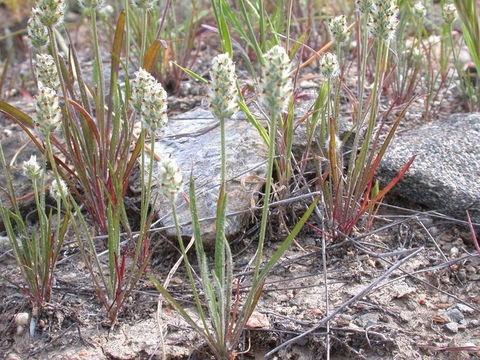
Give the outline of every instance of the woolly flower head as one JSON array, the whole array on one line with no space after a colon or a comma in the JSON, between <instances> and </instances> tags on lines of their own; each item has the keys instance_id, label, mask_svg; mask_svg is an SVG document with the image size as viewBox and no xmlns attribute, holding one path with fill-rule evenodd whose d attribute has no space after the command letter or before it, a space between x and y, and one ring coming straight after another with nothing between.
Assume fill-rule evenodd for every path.
<instances>
[{"instance_id":1,"label":"woolly flower head","mask_svg":"<svg viewBox=\"0 0 480 360\"><path fill-rule=\"evenodd\" d=\"M324 77L328 79L334 78L335 77L339 75L339 66L338 62L337 57L335 54L331 53L326 53L322 58L320 61L321 72Z\"/></svg>"},{"instance_id":2,"label":"woolly flower head","mask_svg":"<svg viewBox=\"0 0 480 360\"><path fill-rule=\"evenodd\" d=\"M36 54L36 68L37 76L38 80L42 85L55 90L60 86L60 83L58 75L56 66L54 60L52 56L47 54Z\"/></svg>"},{"instance_id":3,"label":"woolly flower head","mask_svg":"<svg viewBox=\"0 0 480 360\"><path fill-rule=\"evenodd\" d=\"M23 165L23 171L25 175L31 179L35 179L39 177L40 176L42 172L42 168L37 161L37 159L36 155L32 155L29 160L24 162Z\"/></svg>"},{"instance_id":4,"label":"woolly flower head","mask_svg":"<svg viewBox=\"0 0 480 360\"><path fill-rule=\"evenodd\" d=\"M445 23L450 24L454 22L458 15L457 16L457 11L455 5L453 4L446 4L443 8L443 19Z\"/></svg>"},{"instance_id":5,"label":"woolly flower head","mask_svg":"<svg viewBox=\"0 0 480 360\"><path fill-rule=\"evenodd\" d=\"M63 22L65 10L65 0L37 0L36 7L40 21L42 24L48 27L58 25Z\"/></svg>"},{"instance_id":6,"label":"woolly flower head","mask_svg":"<svg viewBox=\"0 0 480 360\"><path fill-rule=\"evenodd\" d=\"M27 33L30 40L34 48L42 48L48 44L48 31L46 27L41 23L39 15L39 10L36 8L32 9L30 17L27 24Z\"/></svg>"},{"instance_id":7,"label":"woolly flower head","mask_svg":"<svg viewBox=\"0 0 480 360\"><path fill-rule=\"evenodd\" d=\"M424 5L420 2L416 2L413 7L413 11L416 16L420 18L424 18L426 15L427 10L426 9Z\"/></svg>"},{"instance_id":8,"label":"woolly flower head","mask_svg":"<svg viewBox=\"0 0 480 360\"><path fill-rule=\"evenodd\" d=\"M149 73L140 67L140 70L135 73L135 77L132 82L132 94L133 106L141 115L144 126L151 131L155 131L157 128L165 126L168 120L167 115L167 94L160 83Z\"/></svg>"},{"instance_id":9,"label":"woolly flower head","mask_svg":"<svg viewBox=\"0 0 480 360\"><path fill-rule=\"evenodd\" d=\"M213 112L218 119L225 119L231 117L237 108L238 95L236 85L236 81L235 66L228 54L220 54L215 57L212 62L212 67L210 72L211 80L209 91L211 108Z\"/></svg>"},{"instance_id":10,"label":"woolly flower head","mask_svg":"<svg viewBox=\"0 0 480 360\"><path fill-rule=\"evenodd\" d=\"M86 9L97 9L101 8L104 4L104 0L78 0L80 5L81 6Z\"/></svg>"},{"instance_id":11,"label":"woolly flower head","mask_svg":"<svg viewBox=\"0 0 480 360\"><path fill-rule=\"evenodd\" d=\"M153 8L155 4L156 1L154 0L132 0L131 2L134 7L137 7L145 10L149 10Z\"/></svg>"},{"instance_id":12,"label":"woolly flower head","mask_svg":"<svg viewBox=\"0 0 480 360\"><path fill-rule=\"evenodd\" d=\"M341 15L331 18L329 22L329 30L331 34L331 35L335 40L338 44L346 40L348 32L348 29L345 15Z\"/></svg>"},{"instance_id":13,"label":"woolly flower head","mask_svg":"<svg viewBox=\"0 0 480 360\"><path fill-rule=\"evenodd\" d=\"M288 105L288 101L293 89L290 73L291 67L290 60L284 47L276 45L269 50L264 56L265 63L262 68L262 79L260 83L260 87L262 95L262 100L267 109L278 109L282 111L286 109Z\"/></svg>"},{"instance_id":14,"label":"woolly flower head","mask_svg":"<svg viewBox=\"0 0 480 360\"><path fill-rule=\"evenodd\" d=\"M373 8L371 12L371 16L369 20L369 29L372 36L388 41L392 39L394 35L397 26L399 22L398 17L399 7L395 4L395 0L376 0Z\"/></svg>"},{"instance_id":15,"label":"woolly flower head","mask_svg":"<svg viewBox=\"0 0 480 360\"><path fill-rule=\"evenodd\" d=\"M160 192L173 201L175 200L178 193L183 187L183 182L181 173L175 161L171 158L167 158L159 163L159 168L158 173L160 188Z\"/></svg>"},{"instance_id":16,"label":"woolly flower head","mask_svg":"<svg viewBox=\"0 0 480 360\"><path fill-rule=\"evenodd\" d=\"M62 180L60 179L59 181L55 180L52 183L50 189L50 193L53 198L57 201L62 200L62 194L65 198L68 194L68 187L66 183Z\"/></svg>"},{"instance_id":17,"label":"woolly flower head","mask_svg":"<svg viewBox=\"0 0 480 360\"><path fill-rule=\"evenodd\" d=\"M374 7L372 0L356 0L356 4L358 9L361 13L368 16L373 9L373 5Z\"/></svg>"},{"instance_id":18,"label":"woolly flower head","mask_svg":"<svg viewBox=\"0 0 480 360\"><path fill-rule=\"evenodd\" d=\"M61 111L59 106L57 94L53 89L40 85L38 94L35 98L36 108L36 119L39 126L43 134L47 136L56 129L59 124Z\"/></svg>"}]
</instances>

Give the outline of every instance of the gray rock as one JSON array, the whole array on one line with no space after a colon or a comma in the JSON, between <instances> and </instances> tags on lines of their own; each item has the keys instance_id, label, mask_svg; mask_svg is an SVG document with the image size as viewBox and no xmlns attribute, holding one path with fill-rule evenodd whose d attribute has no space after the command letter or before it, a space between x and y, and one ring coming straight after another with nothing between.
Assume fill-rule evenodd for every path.
<instances>
[{"instance_id":1,"label":"gray rock","mask_svg":"<svg viewBox=\"0 0 480 360\"><path fill-rule=\"evenodd\" d=\"M445 325L445 326L450 332L454 333L458 333L459 329L459 327L458 323L454 322L450 322Z\"/></svg>"},{"instance_id":2,"label":"gray rock","mask_svg":"<svg viewBox=\"0 0 480 360\"><path fill-rule=\"evenodd\" d=\"M464 316L462 312L458 309L456 308L454 308L447 311L447 314L451 321L454 321L458 323L464 320Z\"/></svg>"},{"instance_id":3,"label":"gray rock","mask_svg":"<svg viewBox=\"0 0 480 360\"><path fill-rule=\"evenodd\" d=\"M417 155L416 159L408 171L398 184L393 188L392 192L410 200L444 212L450 215L465 218L465 211L470 210L474 221L480 221L480 157L480 147L478 143L480 138L480 113L460 114L453 115L446 119L433 122L399 135L392 142L379 167L379 176L384 184L393 179L412 156Z\"/></svg>"},{"instance_id":4,"label":"gray rock","mask_svg":"<svg viewBox=\"0 0 480 360\"><path fill-rule=\"evenodd\" d=\"M473 314L475 311L474 309L469 306L465 305L461 303L457 303L456 305L457 309L461 311L463 313L469 314Z\"/></svg>"},{"instance_id":5,"label":"gray rock","mask_svg":"<svg viewBox=\"0 0 480 360\"><path fill-rule=\"evenodd\" d=\"M188 196L189 190L189 179L191 171L195 180L199 218L215 217L219 191L220 169L220 128L218 122L209 111L202 109L197 109L170 120L160 141L155 144L155 152L161 156L170 156L175 159L182 172L185 184L184 191ZM227 212L234 212L248 210L258 197L258 191L266 174L266 168L267 148L257 131L246 119L231 119L226 122L227 172L227 179L233 179L227 183ZM226 221L226 236L231 237L240 231L251 214L246 212L242 214L228 217ZM171 225L173 221L170 214L171 208L167 200L160 196L154 205L164 225ZM202 239L206 245L213 243L215 236L215 220L202 223ZM183 196L179 196L177 201L179 222L183 223L191 220L190 211ZM192 234L192 227L188 225L181 228L182 235L189 238ZM175 230L168 230L168 236L175 236Z\"/></svg>"}]
</instances>

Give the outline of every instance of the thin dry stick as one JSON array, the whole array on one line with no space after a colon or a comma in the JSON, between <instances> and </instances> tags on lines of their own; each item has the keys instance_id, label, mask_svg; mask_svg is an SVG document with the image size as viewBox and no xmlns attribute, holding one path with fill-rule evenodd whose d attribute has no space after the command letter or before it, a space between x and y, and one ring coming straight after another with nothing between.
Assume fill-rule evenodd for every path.
<instances>
[{"instance_id":1,"label":"thin dry stick","mask_svg":"<svg viewBox=\"0 0 480 360\"><path fill-rule=\"evenodd\" d=\"M379 277L357 294L344 303L334 311L328 316L324 317L321 321L311 328L303 333L287 341L265 354L265 358L270 357L281 349L289 345L293 344L299 340L315 331L321 327L325 326L325 324L336 316L342 311L363 297L367 294L385 279L398 268L405 263L410 259L415 256L422 251L423 251L424 247L422 247L415 250L409 255L404 258L391 267L383 274Z\"/></svg>"}]
</instances>

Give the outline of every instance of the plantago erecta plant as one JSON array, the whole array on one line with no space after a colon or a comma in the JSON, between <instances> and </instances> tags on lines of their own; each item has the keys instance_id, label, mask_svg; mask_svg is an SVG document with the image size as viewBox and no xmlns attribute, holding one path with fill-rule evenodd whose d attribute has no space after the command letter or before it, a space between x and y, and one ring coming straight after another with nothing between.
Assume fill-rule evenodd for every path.
<instances>
[{"instance_id":1,"label":"plantago erecta plant","mask_svg":"<svg viewBox=\"0 0 480 360\"><path fill-rule=\"evenodd\" d=\"M374 193L374 177L375 171L395 131L402 116L398 117L383 144L379 144L379 130L375 133L378 123L380 98L389 56L389 46L398 24L398 8L393 0L381 0L373 1L364 0L356 2L359 10L358 18L361 25L358 28L360 32L359 87L358 103L356 104L353 146L346 167L344 167L342 145L347 139L340 139L338 134L339 106L339 96L341 88L341 78L332 83L332 79L340 75L337 57L333 54L325 54L321 60L321 71L327 85L326 99L323 111L319 143L322 158L327 159L327 166L318 166L320 185L323 195L331 237L342 236L351 232L363 214L372 209L408 168L412 160L405 166L400 175L382 190ZM369 101L365 104L364 97L367 63L369 55L368 42L368 35L375 39L375 72ZM335 20L330 23L330 31L338 43L343 37L340 29L344 27L343 21ZM337 43L337 54L341 54L342 47ZM368 33L363 30L367 27Z\"/></svg>"},{"instance_id":2,"label":"plantago erecta plant","mask_svg":"<svg viewBox=\"0 0 480 360\"><path fill-rule=\"evenodd\" d=\"M0 154L2 165L7 181L7 188L11 204L7 205L0 201L0 215L12 247L13 253L26 286L13 283L23 290L28 297L32 305L32 315L34 319L38 316L45 304L51 300L52 288L54 284L56 264L64 241L70 216L69 205L65 203L55 190L58 183L54 181L51 187L52 196L56 202L56 206L51 211L47 210L45 199L45 166L38 163L35 154L23 164L24 173L32 183L35 202L35 209L38 216L38 223L34 226L28 226L15 201L15 194L3 152L0 145ZM66 195L68 190L64 187L63 191ZM13 205L12 209L9 205Z\"/></svg>"},{"instance_id":3,"label":"plantago erecta plant","mask_svg":"<svg viewBox=\"0 0 480 360\"><path fill-rule=\"evenodd\" d=\"M262 68L261 96L263 105L268 109L269 118L269 146L266 187L260 232L250 289L245 298L241 299L239 294L233 296L233 263L231 251L224 233L226 204L227 198L225 183L225 145L223 129L221 133L222 161L221 172L222 184L217 205L216 235L214 269L209 271L207 258L202 242L195 196L194 179L190 178L190 202L196 253L200 269L201 291L196 284L180 231L176 213L174 197L170 196L174 221L177 231L177 235L187 272L188 280L194 296L196 310L201 322L196 322L159 282L152 278L159 291L181 315L204 339L217 360L234 360L237 356L238 344L243 331L260 298L266 276L296 236L316 205L315 201L292 231L265 265L262 266L264 244L269 206L275 150L275 129L282 110L287 107L291 93L290 64L284 48L276 46L265 54L265 62ZM237 98L235 83L234 65L226 53L215 58L211 71L210 96L212 110L222 123L235 111ZM175 166L163 165L162 178L167 193L175 194L180 185L179 176ZM205 305L201 302L200 293L204 293Z\"/></svg>"}]
</instances>

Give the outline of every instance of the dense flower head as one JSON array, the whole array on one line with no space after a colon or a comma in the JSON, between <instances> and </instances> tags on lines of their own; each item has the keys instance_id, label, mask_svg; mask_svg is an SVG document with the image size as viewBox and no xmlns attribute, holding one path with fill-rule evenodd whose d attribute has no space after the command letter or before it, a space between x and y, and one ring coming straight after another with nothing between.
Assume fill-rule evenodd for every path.
<instances>
[{"instance_id":1,"label":"dense flower head","mask_svg":"<svg viewBox=\"0 0 480 360\"><path fill-rule=\"evenodd\" d=\"M29 160L24 162L23 165L23 171L25 175L31 179L35 179L39 177L42 173L42 168L38 162L37 163L37 159L36 155L31 155L30 159Z\"/></svg>"},{"instance_id":2,"label":"dense flower head","mask_svg":"<svg viewBox=\"0 0 480 360\"><path fill-rule=\"evenodd\" d=\"M149 73L142 68L135 73L135 77L132 82L132 94L133 106L141 115L144 126L149 130L154 131L160 127L165 126L168 120L167 113L167 93L159 82Z\"/></svg>"},{"instance_id":3,"label":"dense flower head","mask_svg":"<svg viewBox=\"0 0 480 360\"><path fill-rule=\"evenodd\" d=\"M209 89L210 101L210 105L215 116L220 119L225 119L231 117L237 109L238 95L236 83L235 65L228 54L220 54L215 57L212 62L212 67L210 72L211 80Z\"/></svg>"},{"instance_id":4,"label":"dense flower head","mask_svg":"<svg viewBox=\"0 0 480 360\"><path fill-rule=\"evenodd\" d=\"M392 39L399 21L398 16L399 9L394 0L376 0L372 9L371 14L369 21L369 30L372 35L377 38L380 38L387 41Z\"/></svg>"},{"instance_id":5,"label":"dense flower head","mask_svg":"<svg viewBox=\"0 0 480 360\"><path fill-rule=\"evenodd\" d=\"M183 182L181 173L176 162L172 158L168 158L161 161L158 166L159 166L158 174L159 180L160 192L174 202L178 193L183 187Z\"/></svg>"},{"instance_id":6,"label":"dense flower head","mask_svg":"<svg viewBox=\"0 0 480 360\"><path fill-rule=\"evenodd\" d=\"M339 67L338 60L336 55L332 53L327 53L321 58L320 63L320 69L322 74L325 78L330 79L338 76L339 74Z\"/></svg>"},{"instance_id":7,"label":"dense flower head","mask_svg":"<svg viewBox=\"0 0 480 360\"><path fill-rule=\"evenodd\" d=\"M35 98L36 108L36 119L42 133L47 136L58 127L60 120L61 110L59 105L58 98L56 93L53 89L40 85L38 94Z\"/></svg>"},{"instance_id":8,"label":"dense flower head","mask_svg":"<svg viewBox=\"0 0 480 360\"><path fill-rule=\"evenodd\" d=\"M36 69L38 82L42 85L50 88L56 90L60 85L60 83L55 62L52 56L48 54L36 54Z\"/></svg>"},{"instance_id":9,"label":"dense flower head","mask_svg":"<svg viewBox=\"0 0 480 360\"><path fill-rule=\"evenodd\" d=\"M29 19L27 23L27 33L30 40L34 48L42 48L48 44L48 31L45 25L42 24L40 20L39 11L37 8L33 8Z\"/></svg>"},{"instance_id":10,"label":"dense flower head","mask_svg":"<svg viewBox=\"0 0 480 360\"><path fill-rule=\"evenodd\" d=\"M156 1L154 0L132 0L132 2L131 2L133 6L143 9L148 10L152 9L154 6Z\"/></svg>"},{"instance_id":11,"label":"dense flower head","mask_svg":"<svg viewBox=\"0 0 480 360\"><path fill-rule=\"evenodd\" d=\"M78 0L81 7L88 9L97 9L101 8L104 4L104 0Z\"/></svg>"},{"instance_id":12,"label":"dense flower head","mask_svg":"<svg viewBox=\"0 0 480 360\"><path fill-rule=\"evenodd\" d=\"M61 179L58 180L60 181L54 180L53 181L50 188L50 195L57 201L62 200L62 194L65 198L68 194L68 187L66 183Z\"/></svg>"},{"instance_id":13,"label":"dense flower head","mask_svg":"<svg viewBox=\"0 0 480 360\"><path fill-rule=\"evenodd\" d=\"M374 7L372 0L356 0L356 4L359 11L363 14L368 16L373 9L373 5Z\"/></svg>"},{"instance_id":14,"label":"dense flower head","mask_svg":"<svg viewBox=\"0 0 480 360\"><path fill-rule=\"evenodd\" d=\"M445 23L450 24L454 22L458 15L457 16L457 11L455 5L453 4L445 4L445 6L443 8L443 21L444 19Z\"/></svg>"},{"instance_id":15,"label":"dense flower head","mask_svg":"<svg viewBox=\"0 0 480 360\"><path fill-rule=\"evenodd\" d=\"M426 15L426 11L427 13L425 6L420 2L416 2L413 7L413 11L416 16L420 18L424 18Z\"/></svg>"},{"instance_id":16,"label":"dense flower head","mask_svg":"<svg viewBox=\"0 0 480 360\"><path fill-rule=\"evenodd\" d=\"M288 105L288 101L293 89L291 77L291 69L290 60L285 49L282 46L276 45L269 50L264 56L265 63L262 68L262 79L260 83L260 87L262 95L262 100L267 109L277 109L277 111L282 111L286 109Z\"/></svg>"},{"instance_id":17,"label":"dense flower head","mask_svg":"<svg viewBox=\"0 0 480 360\"><path fill-rule=\"evenodd\" d=\"M348 29L345 15L342 15L331 18L329 22L329 30L331 34L331 35L335 40L336 42L340 43L346 40L348 32Z\"/></svg>"},{"instance_id":18,"label":"dense flower head","mask_svg":"<svg viewBox=\"0 0 480 360\"><path fill-rule=\"evenodd\" d=\"M40 21L42 24L49 27L58 25L63 22L65 11L65 0L37 0L36 7Z\"/></svg>"}]
</instances>

